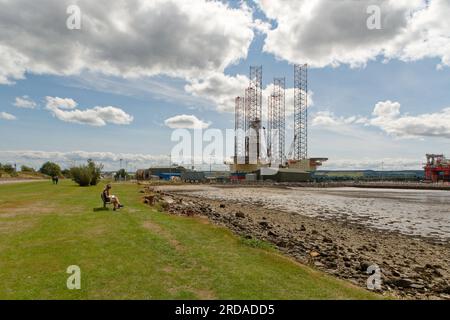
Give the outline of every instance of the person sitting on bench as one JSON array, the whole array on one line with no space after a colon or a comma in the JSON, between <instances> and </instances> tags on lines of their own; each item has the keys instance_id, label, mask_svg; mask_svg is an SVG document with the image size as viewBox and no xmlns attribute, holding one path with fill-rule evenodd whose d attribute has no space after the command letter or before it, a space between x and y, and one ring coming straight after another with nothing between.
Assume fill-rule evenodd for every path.
<instances>
[{"instance_id":1,"label":"person sitting on bench","mask_svg":"<svg viewBox=\"0 0 450 320\"><path fill-rule=\"evenodd\" d=\"M114 195L112 195L111 196L110 191L112 187L111 184L107 184L104 190L103 191L103 197L104 201L108 202L113 204L114 207L113 210L119 209L124 207L120 202L118 198Z\"/></svg>"}]
</instances>

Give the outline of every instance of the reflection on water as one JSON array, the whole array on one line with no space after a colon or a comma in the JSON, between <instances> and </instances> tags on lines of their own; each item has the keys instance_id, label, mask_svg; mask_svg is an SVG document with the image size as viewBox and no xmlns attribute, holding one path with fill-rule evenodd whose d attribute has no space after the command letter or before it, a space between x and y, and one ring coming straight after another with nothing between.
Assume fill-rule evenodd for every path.
<instances>
[{"instance_id":1,"label":"reflection on water","mask_svg":"<svg viewBox=\"0 0 450 320\"><path fill-rule=\"evenodd\" d=\"M303 215L336 220L345 220L374 228L395 231L410 235L418 235L447 241L450 240L450 191L422 190L374 189L348 188L323 189L307 188L276 189L263 188L207 188L189 193L216 199L231 200L237 200L258 206L298 213Z\"/></svg>"}]
</instances>

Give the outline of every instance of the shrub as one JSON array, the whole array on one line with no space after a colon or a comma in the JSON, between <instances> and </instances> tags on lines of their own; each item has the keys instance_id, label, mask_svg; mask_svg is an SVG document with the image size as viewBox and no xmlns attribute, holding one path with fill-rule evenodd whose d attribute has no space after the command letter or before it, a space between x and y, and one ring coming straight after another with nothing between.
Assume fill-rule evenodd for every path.
<instances>
[{"instance_id":1,"label":"shrub","mask_svg":"<svg viewBox=\"0 0 450 320\"><path fill-rule=\"evenodd\" d=\"M62 175L66 178L72 178L71 174L70 169L65 169L61 171Z\"/></svg>"},{"instance_id":2,"label":"shrub","mask_svg":"<svg viewBox=\"0 0 450 320\"><path fill-rule=\"evenodd\" d=\"M41 172L41 173L52 177L55 176L61 176L61 169L59 165L55 163L51 162L47 161L49 162L44 163L40 169L39 172Z\"/></svg>"},{"instance_id":3,"label":"shrub","mask_svg":"<svg viewBox=\"0 0 450 320\"><path fill-rule=\"evenodd\" d=\"M81 186L92 186L97 185L100 180L101 176L101 171L103 167L102 165L96 165L92 160L88 160L88 165L83 165L76 167L72 167L70 170L70 175L75 182Z\"/></svg>"},{"instance_id":4,"label":"shrub","mask_svg":"<svg viewBox=\"0 0 450 320\"><path fill-rule=\"evenodd\" d=\"M0 170L7 174L13 174L15 173L15 169L14 166L13 166L9 164L1 165L0 163Z\"/></svg>"},{"instance_id":5,"label":"shrub","mask_svg":"<svg viewBox=\"0 0 450 320\"><path fill-rule=\"evenodd\" d=\"M115 179L118 180L126 180L128 178L128 174L125 169L120 169L120 170L116 172Z\"/></svg>"},{"instance_id":6,"label":"shrub","mask_svg":"<svg viewBox=\"0 0 450 320\"><path fill-rule=\"evenodd\" d=\"M35 169L24 165L22 165L21 168L21 172L35 172Z\"/></svg>"}]
</instances>

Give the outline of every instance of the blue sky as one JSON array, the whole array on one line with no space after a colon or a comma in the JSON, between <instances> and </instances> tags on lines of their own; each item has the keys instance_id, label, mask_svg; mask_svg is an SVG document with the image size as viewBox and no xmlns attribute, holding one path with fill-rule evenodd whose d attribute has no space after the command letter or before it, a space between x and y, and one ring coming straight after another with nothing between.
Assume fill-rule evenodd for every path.
<instances>
[{"instance_id":1,"label":"blue sky","mask_svg":"<svg viewBox=\"0 0 450 320\"><path fill-rule=\"evenodd\" d=\"M15 77L4 72L9 80L0 85L0 112L16 117L11 121L0 116L0 162L12 162L37 166L48 158L58 160L65 166L82 161L89 157L103 161L108 169L116 169L119 165L118 158L126 158L131 168L143 167L156 163L164 163L174 144L170 139L173 128L167 127L166 120L181 115L188 115L210 124L209 128L233 129L233 112L224 112L204 90L194 91L184 88L195 81L206 81L211 73L217 72L230 77L247 76L250 65L263 65L264 88L276 77L286 76L287 88L293 87L293 63L298 62L267 46L267 39L281 36L273 32L283 23L295 29L295 19L302 19L301 5L298 13L293 13L288 22L279 22L268 2L262 1L260 7L250 2L250 9L235 1L230 6L245 12L252 10L252 23L261 18L264 27L251 27L254 32L249 46L243 45L247 57L240 57L216 70L188 71L183 65L178 76L176 68L168 74L164 71L143 73L130 78L116 71L109 73L84 66L75 72L59 72L49 67L39 70L39 63L24 67L23 77ZM379 169L382 161L385 167L394 169L419 168L426 152L450 154L450 124L436 124L437 130L433 129L432 120L442 113L444 119L450 119L445 108L450 108L450 70L445 62L446 56L438 50L412 56L409 49L404 52L388 55L393 45L384 39L379 45L381 51L368 58L360 58L360 49L351 57L341 58L337 53L323 53L323 59L303 57L302 43L279 52L301 52L298 58L310 63L309 84L313 102L309 110L309 155L331 158L326 168L356 168ZM48 108L46 96L71 99L77 103L76 109L81 110L112 106L132 117L132 121L117 119L122 123L107 122L101 127L59 118L55 110ZM216 95L214 89L229 105L233 104L235 88L228 89L224 84L224 93L218 88L207 88ZM0 46L25 54L30 53L6 41L7 37L0 32ZM19 96L37 104L34 108L20 108L14 105ZM395 116L383 114L373 115L374 108L382 101L384 112L394 112ZM304 44L322 49L332 42L332 38L322 43ZM440 34L450 40L450 30L444 26ZM89 8L84 9L82 1L78 1L83 14L90 15ZM288 129L287 149L292 140L292 130ZM53 2L48 0L47 15L51 15ZM355 66L349 60L367 60ZM16 26L27 34L29 26ZM42 46L52 45L52 40L48 37ZM322 65L327 58L339 62ZM88 46L88 40L79 39L79 44ZM341 8L324 7L339 13ZM380 1L380 5L389 6L390 1ZM446 6L445 1L435 0L438 5ZM401 104L400 111L395 107L396 103ZM350 42L347 53L353 49ZM51 53L45 52L51 62ZM210 45L206 37L204 45ZM288 117L288 126L293 125ZM66 112L62 106L58 110Z\"/></svg>"}]
</instances>

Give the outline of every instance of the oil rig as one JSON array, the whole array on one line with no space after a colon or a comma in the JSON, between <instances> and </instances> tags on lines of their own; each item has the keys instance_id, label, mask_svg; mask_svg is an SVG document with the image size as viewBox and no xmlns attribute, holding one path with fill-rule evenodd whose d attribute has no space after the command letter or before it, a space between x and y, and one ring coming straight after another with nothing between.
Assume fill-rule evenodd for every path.
<instances>
[{"instance_id":1,"label":"oil rig","mask_svg":"<svg viewBox=\"0 0 450 320\"><path fill-rule=\"evenodd\" d=\"M450 182L450 159L446 159L444 155L440 154L426 154L427 162L424 168L425 170L425 180L435 183L443 181L444 182Z\"/></svg>"},{"instance_id":2,"label":"oil rig","mask_svg":"<svg viewBox=\"0 0 450 320\"><path fill-rule=\"evenodd\" d=\"M281 182L301 182L311 180L311 174L328 158L308 158L308 64L294 65L294 137L289 149L286 154L286 78L274 78L270 93L267 98L267 117L264 123L262 108L263 100L263 91L262 87L263 73L263 66L250 66L249 85L246 89L243 96L235 97L235 149L233 162L230 166L231 180L271 180Z\"/></svg>"}]
</instances>

